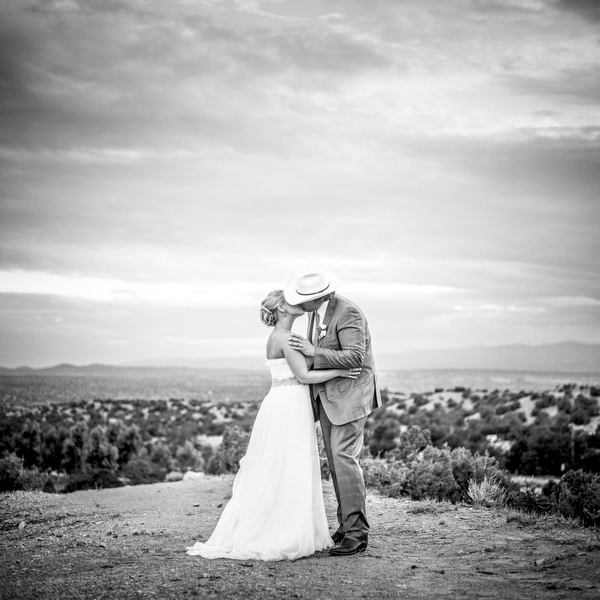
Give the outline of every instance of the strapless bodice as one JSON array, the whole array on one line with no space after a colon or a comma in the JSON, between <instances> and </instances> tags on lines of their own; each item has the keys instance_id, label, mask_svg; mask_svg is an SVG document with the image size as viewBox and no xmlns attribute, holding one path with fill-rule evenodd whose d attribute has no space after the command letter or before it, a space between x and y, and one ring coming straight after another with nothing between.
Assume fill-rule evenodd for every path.
<instances>
[{"instance_id":1,"label":"strapless bodice","mask_svg":"<svg viewBox=\"0 0 600 600\"><path fill-rule=\"evenodd\" d=\"M296 385L303 385L294 375L285 358L279 358L275 359L269 359L265 362L269 367L271 371L272 387Z\"/></svg>"}]
</instances>

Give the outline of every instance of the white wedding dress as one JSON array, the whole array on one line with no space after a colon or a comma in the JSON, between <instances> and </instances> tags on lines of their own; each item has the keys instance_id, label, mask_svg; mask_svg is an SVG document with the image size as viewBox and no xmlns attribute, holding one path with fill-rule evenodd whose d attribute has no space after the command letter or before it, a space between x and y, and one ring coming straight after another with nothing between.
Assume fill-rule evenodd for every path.
<instances>
[{"instance_id":1,"label":"white wedding dress","mask_svg":"<svg viewBox=\"0 0 600 600\"><path fill-rule=\"evenodd\" d=\"M292 560L310 555L333 545L329 534L323 498L315 427L308 387L296 380L284 357L266 361L271 370L272 386L261 405L254 424L246 454L240 461L240 467L233 484L233 493L208 541L204 543L199 542L187 549L187 554L208 558L253 559L272 561L287 559Z\"/></svg>"}]
</instances>

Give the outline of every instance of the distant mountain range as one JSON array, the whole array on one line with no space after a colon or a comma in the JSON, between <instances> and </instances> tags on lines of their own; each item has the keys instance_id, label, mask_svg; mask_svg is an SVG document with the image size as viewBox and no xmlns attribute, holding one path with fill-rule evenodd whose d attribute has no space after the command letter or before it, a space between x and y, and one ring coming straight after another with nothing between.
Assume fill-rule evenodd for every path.
<instances>
[{"instance_id":1,"label":"distant mountain range","mask_svg":"<svg viewBox=\"0 0 600 600\"><path fill-rule=\"evenodd\" d=\"M586 344L571 342L533 346L521 344L497 346L480 346L446 350L423 350L415 349L393 354L385 354L376 358L378 369L473 369L496 370L585 373L600 373L600 344Z\"/></svg>"},{"instance_id":2,"label":"distant mountain range","mask_svg":"<svg viewBox=\"0 0 600 600\"><path fill-rule=\"evenodd\" d=\"M523 344L498 346L481 346L443 350L430 350L416 349L399 352L376 355L377 369L385 370L456 369L554 372L577 373L600 373L600 344L585 344L573 342L532 346ZM87 375L108 376L126 371L155 370L159 368L178 369L222 369L251 370L264 369L266 359L256 356L217 358L203 360L175 359L162 361L140 362L117 366L98 364L82 366L63 364L41 369L22 367L11 369L0 367L0 374L77 375Z\"/></svg>"}]
</instances>

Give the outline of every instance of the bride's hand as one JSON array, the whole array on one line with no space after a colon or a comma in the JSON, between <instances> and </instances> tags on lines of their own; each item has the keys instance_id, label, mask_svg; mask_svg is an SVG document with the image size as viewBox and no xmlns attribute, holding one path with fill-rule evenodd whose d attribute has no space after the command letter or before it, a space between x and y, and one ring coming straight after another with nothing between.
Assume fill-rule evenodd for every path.
<instances>
[{"instance_id":1,"label":"bride's hand","mask_svg":"<svg viewBox=\"0 0 600 600\"><path fill-rule=\"evenodd\" d=\"M342 376L343 377L353 379L357 379L360 374L362 370L362 368L353 368L353 369L346 370Z\"/></svg>"}]
</instances>

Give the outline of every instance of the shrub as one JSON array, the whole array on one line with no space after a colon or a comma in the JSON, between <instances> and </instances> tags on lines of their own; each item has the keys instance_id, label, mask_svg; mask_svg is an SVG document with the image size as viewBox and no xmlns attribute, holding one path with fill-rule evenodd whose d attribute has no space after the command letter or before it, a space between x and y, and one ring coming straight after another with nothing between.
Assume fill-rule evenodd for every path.
<instances>
[{"instance_id":1,"label":"shrub","mask_svg":"<svg viewBox=\"0 0 600 600\"><path fill-rule=\"evenodd\" d=\"M379 458L372 458L366 457L361 460L361 465L366 486L372 487L391 497L399 497L407 494L406 483L408 471L408 467L401 462Z\"/></svg>"},{"instance_id":2,"label":"shrub","mask_svg":"<svg viewBox=\"0 0 600 600\"><path fill-rule=\"evenodd\" d=\"M92 470L114 472L116 472L118 465L118 451L116 447L109 442L105 427L97 426L90 432L86 459L88 467Z\"/></svg>"},{"instance_id":3,"label":"shrub","mask_svg":"<svg viewBox=\"0 0 600 600\"><path fill-rule=\"evenodd\" d=\"M109 488L118 487L123 485L115 472L110 470L101 469L99 470L88 470L80 471L71 475L63 490L64 494L79 490Z\"/></svg>"},{"instance_id":4,"label":"shrub","mask_svg":"<svg viewBox=\"0 0 600 600\"><path fill-rule=\"evenodd\" d=\"M184 445L177 449L175 459L178 467L184 472L188 470L197 471L203 471L204 469L205 462L201 451L197 449L192 442L188 440Z\"/></svg>"},{"instance_id":5,"label":"shrub","mask_svg":"<svg viewBox=\"0 0 600 600\"><path fill-rule=\"evenodd\" d=\"M175 466L175 463L168 446L162 442L157 442L152 448L150 452L150 461L155 464L164 469L165 473L172 470Z\"/></svg>"},{"instance_id":6,"label":"shrub","mask_svg":"<svg viewBox=\"0 0 600 600\"><path fill-rule=\"evenodd\" d=\"M24 460L16 455L14 452L0 459L0 492L6 492L15 490L36 491L42 491L51 489L50 475L40 470L36 467L24 468Z\"/></svg>"},{"instance_id":7,"label":"shrub","mask_svg":"<svg viewBox=\"0 0 600 600\"><path fill-rule=\"evenodd\" d=\"M429 400L425 397L419 394L412 394L413 399L414 401L414 405L418 407L424 406L424 405L428 404Z\"/></svg>"},{"instance_id":8,"label":"shrub","mask_svg":"<svg viewBox=\"0 0 600 600\"><path fill-rule=\"evenodd\" d=\"M479 507L500 505L504 504L506 497L506 493L502 484L497 481L493 478L489 478L485 475L483 479L479 484L475 479L470 479L467 493L468 497L474 505Z\"/></svg>"},{"instance_id":9,"label":"shrub","mask_svg":"<svg viewBox=\"0 0 600 600\"><path fill-rule=\"evenodd\" d=\"M244 431L238 425L231 427L225 427L222 442L210 461L207 470L208 474L236 473L239 468L239 462L246 452L250 434Z\"/></svg>"},{"instance_id":10,"label":"shrub","mask_svg":"<svg viewBox=\"0 0 600 600\"><path fill-rule=\"evenodd\" d=\"M368 446L372 456L383 456L388 451L392 450L398 446L398 437L400 433L400 427L398 421L394 418L387 417L378 422L375 426L369 438Z\"/></svg>"},{"instance_id":11,"label":"shrub","mask_svg":"<svg viewBox=\"0 0 600 600\"><path fill-rule=\"evenodd\" d=\"M542 514L551 512L554 506L547 496L536 493L535 490L528 486L524 490L516 489L511 489L507 492L506 499L506 503L508 507L517 511L528 513Z\"/></svg>"},{"instance_id":12,"label":"shrub","mask_svg":"<svg viewBox=\"0 0 600 600\"><path fill-rule=\"evenodd\" d=\"M0 459L0 492L4 492L18 489L18 482L19 474L22 468L23 461L14 453L12 453Z\"/></svg>"},{"instance_id":13,"label":"shrub","mask_svg":"<svg viewBox=\"0 0 600 600\"><path fill-rule=\"evenodd\" d=\"M78 423L70 427L68 437L64 440L62 452L63 454L63 467L67 473L74 473L82 470L86 460L87 443L89 431L86 423Z\"/></svg>"},{"instance_id":14,"label":"shrub","mask_svg":"<svg viewBox=\"0 0 600 600\"><path fill-rule=\"evenodd\" d=\"M154 462L147 456L137 456L133 458L122 468L121 473L131 485L147 484L151 483L162 482L166 475L167 469Z\"/></svg>"},{"instance_id":15,"label":"shrub","mask_svg":"<svg viewBox=\"0 0 600 600\"><path fill-rule=\"evenodd\" d=\"M391 458L395 460L405 461L409 461L415 458L417 454L431 444L431 432L427 429L423 429L417 425L411 425L407 430L400 433L399 435L397 448L390 453Z\"/></svg>"},{"instance_id":16,"label":"shrub","mask_svg":"<svg viewBox=\"0 0 600 600\"><path fill-rule=\"evenodd\" d=\"M490 456L487 452L484 454L474 454L465 448L459 447L452 449L450 457L454 477L456 481L460 493L460 497L463 501L468 499L468 490L471 479L476 483L481 483L486 477L497 481L500 485L507 486L509 476L498 464L496 458Z\"/></svg>"},{"instance_id":17,"label":"shrub","mask_svg":"<svg viewBox=\"0 0 600 600\"><path fill-rule=\"evenodd\" d=\"M32 467L28 469L22 469L19 474L18 481L18 489L21 489L25 491L53 491L53 483L52 485L50 474L40 470L36 467Z\"/></svg>"},{"instance_id":18,"label":"shrub","mask_svg":"<svg viewBox=\"0 0 600 600\"><path fill-rule=\"evenodd\" d=\"M559 484L555 486L551 496L557 505L559 513L568 518L578 518L586 525L600 526L600 475L579 471L568 471L562 478Z\"/></svg>"},{"instance_id":19,"label":"shrub","mask_svg":"<svg viewBox=\"0 0 600 600\"><path fill-rule=\"evenodd\" d=\"M413 426L401 434L401 442L398 448L388 453L385 458L363 458L361 462L366 485L375 488L392 497L409 496L414 500L429 499L455 502L467 500L470 480L479 485L485 479L496 481L499 486L505 486L508 476L498 465L495 458L485 455L472 454L468 449L460 447L452 449L447 446L440 448L432 447L430 431Z\"/></svg>"},{"instance_id":20,"label":"shrub","mask_svg":"<svg viewBox=\"0 0 600 600\"><path fill-rule=\"evenodd\" d=\"M63 452L64 444L68 436L68 429L61 427L51 426L43 432L42 436L41 459L41 466L45 469L53 470L60 471L64 460Z\"/></svg>"},{"instance_id":21,"label":"shrub","mask_svg":"<svg viewBox=\"0 0 600 600\"><path fill-rule=\"evenodd\" d=\"M453 500L457 499L458 486L452 472L448 449L439 449L429 446L422 452L421 460L413 460L409 468L406 488L412 500L419 500L427 498L438 500L448 499Z\"/></svg>"},{"instance_id":22,"label":"shrub","mask_svg":"<svg viewBox=\"0 0 600 600\"><path fill-rule=\"evenodd\" d=\"M133 425L129 426L119 419L109 423L107 430L107 435L108 441L116 447L118 452L118 463L120 467L128 463L132 457L138 453L142 444L142 438L140 430L137 425Z\"/></svg>"},{"instance_id":23,"label":"shrub","mask_svg":"<svg viewBox=\"0 0 600 600\"><path fill-rule=\"evenodd\" d=\"M42 433L40 424L35 420L27 419L23 424L19 433L15 433L13 443L14 449L17 455L23 459L25 468L40 464L41 454Z\"/></svg>"}]
</instances>

